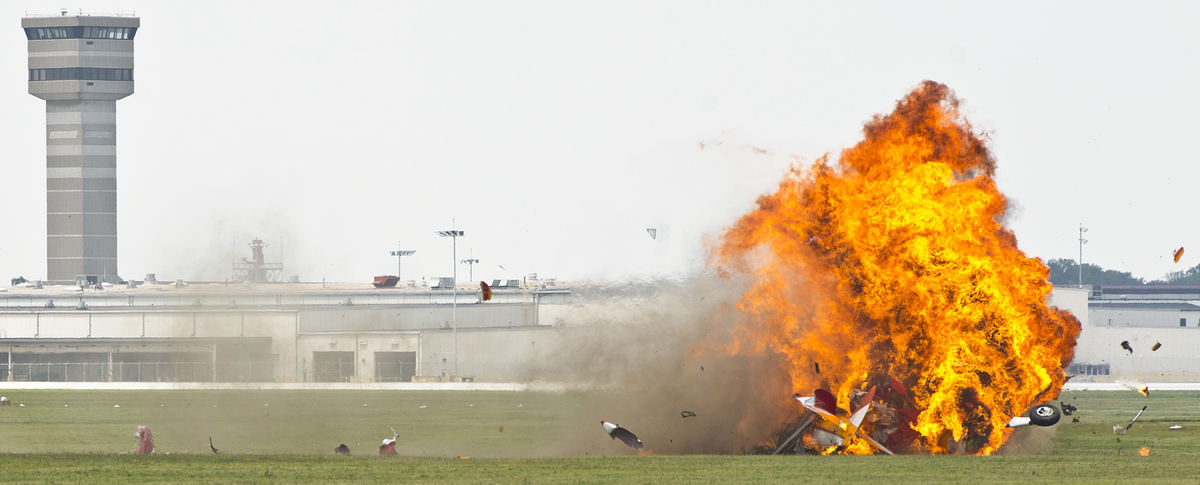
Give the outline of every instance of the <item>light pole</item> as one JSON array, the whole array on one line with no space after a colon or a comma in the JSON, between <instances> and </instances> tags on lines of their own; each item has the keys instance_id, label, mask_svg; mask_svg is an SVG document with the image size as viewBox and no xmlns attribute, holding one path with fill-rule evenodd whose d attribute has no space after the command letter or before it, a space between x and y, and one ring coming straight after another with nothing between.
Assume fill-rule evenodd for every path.
<instances>
[{"instance_id":1,"label":"light pole","mask_svg":"<svg viewBox=\"0 0 1200 485\"><path fill-rule=\"evenodd\" d=\"M469 265L469 280L474 281L473 276L473 264L480 263L478 259L471 257L460 261L460 263L467 264Z\"/></svg>"},{"instance_id":2,"label":"light pole","mask_svg":"<svg viewBox=\"0 0 1200 485\"><path fill-rule=\"evenodd\" d=\"M1083 245L1089 242L1082 235L1087 232L1088 229L1086 228L1080 222L1079 231L1079 257L1077 266L1079 271L1078 282L1079 287L1082 288L1082 257Z\"/></svg>"},{"instance_id":3,"label":"light pole","mask_svg":"<svg viewBox=\"0 0 1200 485\"><path fill-rule=\"evenodd\" d=\"M398 269L397 276L398 280L402 280L401 267L402 269L402 257L406 256L410 256L414 254L416 250L405 250L400 249L396 250L391 250L390 255L398 258ZM399 247L399 241L398 244Z\"/></svg>"},{"instance_id":4,"label":"light pole","mask_svg":"<svg viewBox=\"0 0 1200 485\"><path fill-rule=\"evenodd\" d=\"M455 378L459 377L458 360L457 333L456 322L457 270L456 243L457 237L465 236L465 232L461 230L447 230L445 231L437 231L437 234L442 237L448 237L452 238L452 266L453 270L452 287L452 334L454 358L454 368Z\"/></svg>"}]
</instances>

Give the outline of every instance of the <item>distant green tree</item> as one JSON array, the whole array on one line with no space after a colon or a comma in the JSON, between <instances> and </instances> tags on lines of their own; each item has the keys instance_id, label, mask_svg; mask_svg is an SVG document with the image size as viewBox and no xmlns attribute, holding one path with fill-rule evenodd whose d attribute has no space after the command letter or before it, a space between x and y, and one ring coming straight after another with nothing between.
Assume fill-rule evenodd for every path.
<instances>
[{"instance_id":1,"label":"distant green tree","mask_svg":"<svg viewBox=\"0 0 1200 485\"><path fill-rule=\"evenodd\" d=\"M1177 272L1168 273L1164 278L1150 282L1152 284L1192 285L1196 285L1200 284L1200 264L1191 268Z\"/></svg>"},{"instance_id":2,"label":"distant green tree","mask_svg":"<svg viewBox=\"0 0 1200 485\"><path fill-rule=\"evenodd\" d=\"M1142 278L1133 277L1131 273L1105 269L1096 265L1083 263L1082 279L1084 285L1137 285L1146 284ZM1075 260L1062 258L1045 261L1050 270L1050 280L1052 284L1064 286L1079 284L1079 267ZM1195 276L1200 284L1200 266L1197 266Z\"/></svg>"}]
</instances>

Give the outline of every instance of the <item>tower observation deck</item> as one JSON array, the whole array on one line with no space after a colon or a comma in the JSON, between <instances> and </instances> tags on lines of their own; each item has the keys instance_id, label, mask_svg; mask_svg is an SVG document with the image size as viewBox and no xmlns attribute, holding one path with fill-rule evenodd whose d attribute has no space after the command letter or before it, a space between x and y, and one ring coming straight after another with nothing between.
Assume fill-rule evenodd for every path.
<instances>
[{"instance_id":1,"label":"tower observation deck","mask_svg":"<svg viewBox=\"0 0 1200 485\"><path fill-rule=\"evenodd\" d=\"M22 18L28 45L28 92L46 101L47 189L47 279L56 284L103 280L118 281L115 101L134 93L134 40L141 19L131 16L72 15L63 11L62 15Z\"/></svg>"}]
</instances>

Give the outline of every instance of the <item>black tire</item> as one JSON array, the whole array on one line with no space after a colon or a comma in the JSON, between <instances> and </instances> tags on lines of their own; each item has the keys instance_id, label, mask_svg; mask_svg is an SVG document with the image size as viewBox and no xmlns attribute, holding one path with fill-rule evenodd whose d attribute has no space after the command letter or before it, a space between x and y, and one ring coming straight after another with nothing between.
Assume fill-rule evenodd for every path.
<instances>
[{"instance_id":1,"label":"black tire","mask_svg":"<svg viewBox=\"0 0 1200 485\"><path fill-rule=\"evenodd\" d=\"M1031 424L1039 426L1051 426L1057 423L1061 418L1062 414L1059 409L1049 404L1041 404L1031 408L1028 414L1030 419Z\"/></svg>"}]
</instances>

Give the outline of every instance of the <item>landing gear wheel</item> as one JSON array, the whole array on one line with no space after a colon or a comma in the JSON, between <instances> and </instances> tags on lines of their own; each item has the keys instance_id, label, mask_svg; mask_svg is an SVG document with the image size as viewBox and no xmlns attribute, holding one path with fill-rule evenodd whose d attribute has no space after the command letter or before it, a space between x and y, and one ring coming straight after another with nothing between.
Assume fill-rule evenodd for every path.
<instances>
[{"instance_id":1,"label":"landing gear wheel","mask_svg":"<svg viewBox=\"0 0 1200 485\"><path fill-rule=\"evenodd\" d=\"M1030 423L1039 426L1050 426L1056 424L1061 418L1061 413L1055 406L1048 404L1041 404L1032 408L1029 412Z\"/></svg>"}]
</instances>

